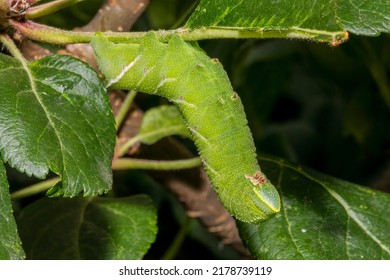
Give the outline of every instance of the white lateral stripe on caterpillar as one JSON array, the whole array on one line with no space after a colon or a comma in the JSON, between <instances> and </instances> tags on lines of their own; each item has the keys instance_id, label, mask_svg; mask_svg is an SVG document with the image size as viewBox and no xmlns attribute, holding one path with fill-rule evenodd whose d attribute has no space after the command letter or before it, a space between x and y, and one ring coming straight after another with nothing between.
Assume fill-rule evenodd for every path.
<instances>
[{"instance_id":1,"label":"white lateral stripe on caterpillar","mask_svg":"<svg viewBox=\"0 0 390 280\"><path fill-rule=\"evenodd\" d=\"M121 72L118 75L118 76L110 80L106 85L107 89L108 88L112 85L116 83L123 78L124 75L133 67L140 57L140 55L133 60L133 61L123 68Z\"/></svg>"},{"instance_id":2,"label":"white lateral stripe on caterpillar","mask_svg":"<svg viewBox=\"0 0 390 280\"><path fill-rule=\"evenodd\" d=\"M164 85L169 82L174 82L178 80L175 78L166 78L165 76L157 86L155 90L155 92L159 91L160 88Z\"/></svg>"},{"instance_id":3,"label":"white lateral stripe on caterpillar","mask_svg":"<svg viewBox=\"0 0 390 280\"><path fill-rule=\"evenodd\" d=\"M149 68L145 71L144 72L143 76L142 77L137 84L137 87L142 84L142 83L148 75L150 72L154 70L155 66L153 66Z\"/></svg>"},{"instance_id":4,"label":"white lateral stripe on caterpillar","mask_svg":"<svg viewBox=\"0 0 390 280\"><path fill-rule=\"evenodd\" d=\"M194 104L186 101L182 98L178 98L180 99L171 99L172 102L176 104L182 104L186 106L188 106L194 109L195 109L198 107Z\"/></svg>"}]
</instances>

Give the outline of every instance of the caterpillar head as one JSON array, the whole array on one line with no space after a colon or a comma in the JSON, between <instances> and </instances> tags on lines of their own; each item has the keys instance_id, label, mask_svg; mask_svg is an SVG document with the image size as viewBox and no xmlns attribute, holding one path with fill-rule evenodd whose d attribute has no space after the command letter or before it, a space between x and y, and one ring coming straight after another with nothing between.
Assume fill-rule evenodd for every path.
<instances>
[{"instance_id":1,"label":"caterpillar head","mask_svg":"<svg viewBox=\"0 0 390 280\"><path fill-rule=\"evenodd\" d=\"M253 186L253 194L251 197L252 201L260 210L265 217L263 220L265 220L273 216L280 211L281 204L279 195L276 189L271 183L264 175L261 171L256 171L255 175L245 175L245 178L248 179Z\"/></svg>"}]
</instances>

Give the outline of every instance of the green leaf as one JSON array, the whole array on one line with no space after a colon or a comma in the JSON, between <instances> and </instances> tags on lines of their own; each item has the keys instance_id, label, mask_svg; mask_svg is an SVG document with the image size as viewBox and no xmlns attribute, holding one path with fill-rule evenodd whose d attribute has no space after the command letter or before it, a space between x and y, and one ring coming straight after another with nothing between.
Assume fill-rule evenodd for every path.
<instances>
[{"instance_id":1,"label":"green leaf","mask_svg":"<svg viewBox=\"0 0 390 280\"><path fill-rule=\"evenodd\" d=\"M0 260L14 259L23 259L25 256L17 230L16 224L14 219L9 192L9 188L6 176L4 165L0 162Z\"/></svg>"},{"instance_id":2,"label":"green leaf","mask_svg":"<svg viewBox=\"0 0 390 280\"><path fill-rule=\"evenodd\" d=\"M150 198L144 195L140 195L124 198L105 198L99 197L64 199L66 198L45 198L34 203L25 208L17 220L20 230L20 235L24 245L28 259L141 259L154 241L157 231L157 217L156 210Z\"/></svg>"},{"instance_id":3,"label":"green leaf","mask_svg":"<svg viewBox=\"0 0 390 280\"><path fill-rule=\"evenodd\" d=\"M361 35L378 35L382 32L390 32L390 2L385 0L376 0L368 1L364 0L342 1L331 0L317 1L297 0L293 1L287 0L270 1L260 0L202 0L197 8L188 21L186 27L191 28L210 27L225 31L230 30L248 31L247 36L261 38L265 37L290 38L304 38L330 42L337 44L349 37L346 31Z\"/></svg>"},{"instance_id":4,"label":"green leaf","mask_svg":"<svg viewBox=\"0 0 390 280\"><path fill-rule=\"evenodd\" d=\"M275 217L259 225L239 224L240 233L251 253L259 259L390 259L390 195L327 176L283 161L266 158L262 158L262 169L278 187L282 200L282 210Z\"/></svg>"},{"instance_id":5,"label":"green leaf","mask_svg":"<svg viewBox=\"0 0 390 280\"><path fill-rule=\"evenodd\" d=\"M184 137L191 138L190 133L183 120L180 113L175 106L169 105L163 105L151 109L146 112L143 118L139 134L138 133L137 137L141 142L149 145L154 143L166 136L175 135L179 135Z\"/></svg>"},{"instance_id":6,"label":"green leaf","mask_svg":"<svg viewBox=\"0 0 390 280\"><path fill-rule=\"evenodd\" d=\"M348 31L359 35L378 36L381 32L390 33L390 2L387 0L370 0L372 1L361 0L339 1L333 0L332 2L337 6L337 17L342 27Z\"/></svg>"},{"instance_id":7,"label":"green leaf","mask_svg":"<svg viewBox=\"0 0 390 280\"><path fill-rule=\"evenodd\" d=\"M4 161L8 161L10 165L27 174L40 178L44 178L50 170L61 176L62 180L62 186L57 186L50 191L52 195L74 196L82 192L86 195L101 193L110 189L112 184L112 176L111 163L115 140L115 131L114 120L105 90L96 72L86 64L70 56L50 56L27 64L10 57L0 55L0 152Z\"/></svg>"}]
</instances>

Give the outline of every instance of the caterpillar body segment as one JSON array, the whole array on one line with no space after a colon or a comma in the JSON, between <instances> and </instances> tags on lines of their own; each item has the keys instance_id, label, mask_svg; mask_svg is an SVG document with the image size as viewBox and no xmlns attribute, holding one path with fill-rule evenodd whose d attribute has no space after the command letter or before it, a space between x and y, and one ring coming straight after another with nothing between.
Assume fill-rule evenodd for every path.
<instances>
[{"instance_id":1,"label":"caterpillar body segment","mask_svg":"<svg viewBox=\"0 0 390 280\"><path fill-rule=\"evenodd\" d=\"M277 191L261 171L258 163L254 144L241 101L231 86L229 79L221 64L216 59L211 59L202 51L185 42L178 36L172 37L168 43L159 42L155 34L150 32L143 39L141 44L117 44L110 42L102 35L98 35L91 41L101 72L106 77L108 87L119 89L130 89L161 96L167 98L176 105L190 131L213 187L222 203L233 216L242 221L249 223L258 223L266 220L275 215L280 209L280 199Z\"/></svg>"}]
</instances>

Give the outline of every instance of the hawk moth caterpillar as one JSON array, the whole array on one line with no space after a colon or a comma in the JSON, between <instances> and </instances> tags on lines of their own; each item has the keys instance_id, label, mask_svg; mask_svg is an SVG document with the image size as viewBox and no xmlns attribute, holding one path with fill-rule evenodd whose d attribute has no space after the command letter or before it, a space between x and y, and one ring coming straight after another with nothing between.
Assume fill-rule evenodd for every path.
<instances>
[{"instance_id":1,"label":"hawk moth caterpillar","mask_svg":"<svg viewBox=\"0 0 390 280\"><path fill-rule=\"evenodd\" d=\"M159 42L156 35L152 32L148 32L143 38L141 44L134 44L112 43L102 35L96 35L91 42L100 70L107 80L106 86L114 89L130 89L146 93L159 95L168 99L177 106L186 124L190 131L213 187L225 208L234 216L241 221L249 223L258 223L266 220L275 215L280 209L280 198L277 191L261 171L257 159L254 142L248 126L246 116L238 94L234 92L228 77L221 64L218 60L209 58L202 50L183 41L178 35L173 37L166 43Z\"/></svg>"}]
</instances>

